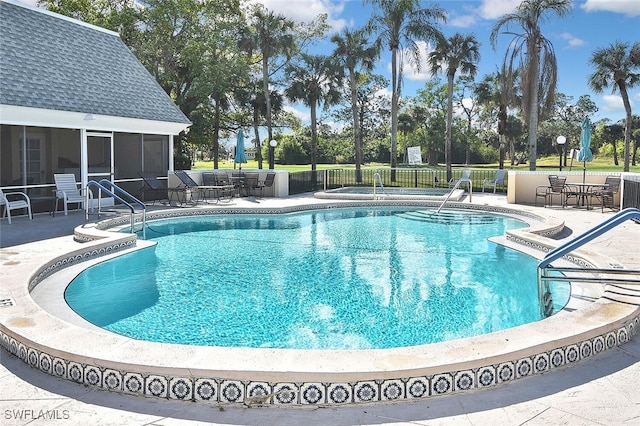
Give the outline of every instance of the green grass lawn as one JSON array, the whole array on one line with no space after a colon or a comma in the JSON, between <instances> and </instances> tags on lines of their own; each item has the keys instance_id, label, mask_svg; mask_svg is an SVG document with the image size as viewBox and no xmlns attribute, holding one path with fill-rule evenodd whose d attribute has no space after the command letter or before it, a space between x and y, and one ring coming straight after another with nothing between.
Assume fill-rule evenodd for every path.
<instances>
[{"instance_id":1,"label":"green grass lawn","mask_svg":"<svg viewBox=\"0 0 640 426\"><path fill-rule=\"evenodd\" d=\"M611 157L604 157L600 158L596 157L594 161L586 163L587 171L597 171L620 172L623 170L623 162L620 158L620 166L615 166ZM537 170L544 171L558 170L559 160L557 156L539 158L536 163ZM498 163L491 164L477 164L468 166L461 164L454 164L452 168L457 169L467 168L481 170L494 170L498 169ZM276 164L274 168L294 172L311 170L311 164L301 165L282 165ZM317 164L317 170L332 169L353 169L356 167L352 164ZM201 161L195 163L193 170L209 170L213 169L213 161ZM398 168L429 168L439 170L444 169L445 165L431 166L425 164L418 166L398 164ZM578 171L583 169L583 163L574 160L572 167L570 167L570 160L562 171ZM372 163L364 165L362 169L372 169L385 168L389 167L389 163ZM219 161L219 169L229 169L238 168L238 165L231 162ZM529 164L523 164L510 168L509 163L505 161L505 168L516 170L529 170ZM241 164L243 169L257 169L258 165L256 160ZM640 173L640 166L631 166L629 171ZM268 163L263 161L263 167L268 167Z\"/></svg>"}]
</instances>

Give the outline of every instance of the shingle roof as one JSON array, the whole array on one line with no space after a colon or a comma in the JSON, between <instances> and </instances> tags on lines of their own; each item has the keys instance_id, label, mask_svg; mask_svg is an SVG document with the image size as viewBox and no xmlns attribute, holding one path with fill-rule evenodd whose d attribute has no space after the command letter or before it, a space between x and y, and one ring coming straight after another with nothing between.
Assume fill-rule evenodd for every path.
<instances>
[{"instance_id":1,"label":"shingle roof","mask_svg":"<svg viewBox=\"0 0 640 426\"><path fill-rule=\"evenodd\" d=\"M186 124L190 122L116 34L53 14L1 1L0 6L0 104L63 111L67 111Z\"/></svg>"}]
</instances>

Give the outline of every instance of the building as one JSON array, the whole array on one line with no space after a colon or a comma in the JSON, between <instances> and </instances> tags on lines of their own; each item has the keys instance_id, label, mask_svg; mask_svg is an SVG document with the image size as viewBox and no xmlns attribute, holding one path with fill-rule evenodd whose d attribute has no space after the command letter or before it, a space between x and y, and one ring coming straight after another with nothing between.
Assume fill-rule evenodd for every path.
<instances>
[{"instance_id":1,"label":"building","mask_svg":"<svg viewBox=\"0 0 640 426\"><path fill-rule=\"evenodd\" d=\"M83 186L90 180L110 179L135 195L142 184L135 181L142 170L164 176L173 169L173 137L188 129L191 123L122 41L117 33L44 10L23 5L12 0L0 0L0 185L4 189L25 188L33 198L52 196L54 173L73 173Z\"/></svg>"}]
</instances>

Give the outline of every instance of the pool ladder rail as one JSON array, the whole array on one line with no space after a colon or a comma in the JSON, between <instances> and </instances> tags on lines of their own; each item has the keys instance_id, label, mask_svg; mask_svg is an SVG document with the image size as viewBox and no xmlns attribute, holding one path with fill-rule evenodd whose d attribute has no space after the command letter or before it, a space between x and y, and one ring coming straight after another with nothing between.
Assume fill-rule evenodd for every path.
<instances>
[{"instance_id":1,"label":"pool ladder rail","mask_svg":"<svg viewBox=\"0 0 640 426\"><path fill-rule=\"evenodd\" d=\"M89 221L89 212L90 188L94 188L98 189L98 199L97 214L100 215L101 209L101 200L103 192L122 204L128 208L130 212L130 232L135 233L141 230L143 234L141 238L146 239L146 205L135 197L105 178L100 181L88 181L85 193L85 221ZM141 208L140 228L136 228L136 212L133 203Z\"/></svg>"},{"instance_id":2,"label":"pool ladder rail","mask_svg":"<svg viewBox=\"0 0 640 426\"><path fill-rule=\"evenodd\" d=\"M608 268L553 267L552 263L622 223L628 220L638 221L640 217L640 210L633 208L627 208L618 213L572 240L559 246L547 254L538 265L538 290L542 317L548 317L554 313L553 301L549 281L576 282L613 285L615 289L607 290L603 297L612 300L640 305L640 270L630 269L625 269L617 265ZM630 288L626 286L637 286L637 288ZM549 275L554 273L562 275Z\"/></svg>"},{"instance_id":3,"label":"pool ladder rail","mask_svg":"<svg viewBox=\"0 0 640 426\"><path fill-rule=\"evenodd\" d=\"M458 189L462 182L468 182L466 181L461 178L456 182L454 186L451 190L447 195L447 196L436 210L436 214L437 212L438 214L443 207L448 201L452 195L454 191ZM469 202L472 202L473 185L471 180L468 180L469 184Z\"/></svg>"},{"instance_id":4,"label":"pool ladder rail","mask_svg":"<svg viewBox=\"0 0 640 426\"><path fill-rule=\"evenodd\" d=\"M372 176L374 177L373 182L373 199L375 200L377 199L376 192L376 177L378 182L381 189L382 193L386 195L384 189L384 187L380 173L376 173Z\"/></svg>"}]
</instances>

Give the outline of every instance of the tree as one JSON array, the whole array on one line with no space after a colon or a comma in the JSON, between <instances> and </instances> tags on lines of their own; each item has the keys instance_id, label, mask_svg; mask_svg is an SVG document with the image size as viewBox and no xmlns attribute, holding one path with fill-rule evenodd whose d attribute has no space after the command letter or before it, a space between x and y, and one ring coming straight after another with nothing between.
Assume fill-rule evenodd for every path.
<instances>
[{"instance_id":1,"label":"tree","mask_svg":"<svg viewBox=\"0 0 640 426\"><path fill-rule=\"evenodd\" d=\"M447 181L452 178L451 162L452 138L453 106L453 95L455 74L459 70L464 74L473 77L477 71L477 63L480 59L479 48L479 44L474 35L465 36L459 33L457 33L447 39L443 37L438 39L435 48L429 55L429 62L432 73L437 74L443 67L446 71L447 79L447 114L445 138L445 153L446 171Z\"/></svg>"},{"instance_id":2,"label":"tree","mask_svg":"<svg viewBox=\"0 0 640 426\"><path fill-rule=\"evenodd\" d=\"M475 133L472 126L474 121L479 115L480 111L479 104L476 100L467 96L467 91L474 92L476 88L475 80L472 77L467 75L468 76L462 76L458 79L459 93L456 103L458 107L462 109L466 117L467 122L466 137L465 164L468 165L471 163L471 149L472 141L477 139L476 137L477 133Z\"/></svg>"},{"instance_id":3,"label":"tree","mask_svg":"<svg viewBox=\"0 0 640 426\"><path fill-rule=\"evenodd\" d=\"M391 138L391 156L390 160L391 172L391 181L395 181L397 161L397 131L399 104L401 93L403 70L402 65L404 61L403 48L408 50L415 66L419 71L421 62L421 53L417 41L435 41L442 37L438 25L439 21L446 22L446 14L440 7L422 8L420 0L362 0L366 4L372 4L374 8L374 14L367 25L369 32L379 32L378 43L386 43L392 55L391 63L392 73Z\"/></svg>"},{"instance_id":4,"label":"tree","mask_svg":"<svg viewBox=\"0 0 640 426\"><path fill-rule=\"evenodd\" d=\"M503 28L513 37L505 54L504 60L507 82L514 81L516 69L520 69L523 101L522 106L523 116L529 128L529 163L531 172L536 170L537 145L537 133L539 120L552 110L557 80L557 63L552 43L541 32L540 24L550 13L562 18L571 12L572 4L571 0L523 0L514 12L502 16L495 24L490 35L491 45L496 48L497 38ZM513 33L508 30L512 26L519 26L524 33Z\"/></svg>"},{"instance_id":5,"label":"tree","mask_svg":"<svg viewBox=\"0 0 640 426\"><path fill-rule=\"evenodd\" d=\"M311 122L311 152L312 174L315 174L317 166L317 107L320 102L325 108L336 103L341 95L338 89L338 73L336 64L331 57L322 55L312 55L303 53L300 58L300 62L296 64L290 64L287 68L286 72L290 85L285 90L286 96L293 101L301 100L304 104L310 108Z\"/></svg>"},{"instance_id":6,"label":"tree","mask_svg":"<svg viewBox=\"0 0 640 426\"><path fill-rule=\"evenodd\" d=\"M295 23L284 16L268 10L259 4L255 4L252 9L248 18L248 27L244 29L244 33L241 39L241 46L251 56L255 50L259 51L262 74L262 88L266 107L265 116L269 141L273 139L272 124L272 112L271 91L269 87L270 79L270 61L279 56L284 56L287 62L297 49L296 40L294 35Z\"/></svg>"},{"instance_id":7,"label":"tree","mask_svg":"<svg viewBox=\"0 0 640 426\"><path fill-rule=\"evenodd\" d=\"M589 63L596 68L594 72L589 78L589 86L597 93L602 93L605 88L611 87L613 92L619 91L622 98L626 114L626 120L624 136L624 164L623 171L629 172L630 149L632 122L632 111L628 93L628 89L633 87L640 82L640 42L636 42L630 47L628 43L616 42L605 48L599 48L594 51Z\"/></svg>"},{"instance_id":8,"label":"tree","mask_svg":"<svg viewBox=\"0 0 640 426\"><path fill-rule=\"evenodd\" d=\"M361 166L364 161L362 134L362 128L359 126L357 97L358 75L361 71L365 72L369 72L373 69L374 63L378 56L377 50L372 46L368 46L364 31L352 31L346 28L339 34L335 34L330 40L337 45L332 55L339 61L339 63L348 73L352 114L356 173L356 182L362 182Z\"/></svg>"}]
</instances>

